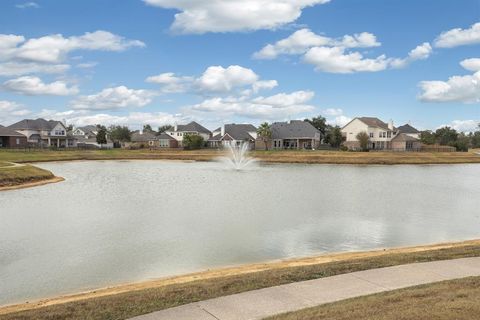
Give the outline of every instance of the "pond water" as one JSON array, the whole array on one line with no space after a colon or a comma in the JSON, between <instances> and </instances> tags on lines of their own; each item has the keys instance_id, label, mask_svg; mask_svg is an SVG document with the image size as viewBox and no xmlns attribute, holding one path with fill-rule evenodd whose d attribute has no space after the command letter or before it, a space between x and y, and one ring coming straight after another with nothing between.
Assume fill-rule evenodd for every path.
<instances>
[{"instance_id":1,"label":"pond water","mask_svg":"<svg viewBox=\"0 0 480 320\"><path fill-rule=\"evenodd\" d=\"M0 305L65 294L123 283L132 282L226 266L334 252L373 249L480 238L480 165L381 166L295 165L257 165L243 171L232 170L219 163L151 161L99 161L93 162L49 163L38 165L67 179L63 182L34 188L0 192Z\"/></svg>"}]
</instances>

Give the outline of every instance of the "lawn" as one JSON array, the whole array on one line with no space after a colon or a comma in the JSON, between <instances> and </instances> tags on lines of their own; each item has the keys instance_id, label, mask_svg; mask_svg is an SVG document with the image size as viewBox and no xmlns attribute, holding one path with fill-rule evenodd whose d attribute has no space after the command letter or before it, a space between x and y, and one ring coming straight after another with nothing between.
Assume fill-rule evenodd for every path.
<instances>
[{"instance_id":1,"label":"lawn","mask_svg":"<svg viewBox=\"0 0 480 320\"><path fill-rule=\"evenodd\" d=\"M268 318L268 320L312 320L316 319L329 320L389 320L398 319L407 320L411 319L460 320L474 320L480 318L480 277L472 277L463 279L447 281L398 290L350 299L273 317Z\"/></svg>"},{"instance_id":2,"label":"lawn","mask_svg":"<svg viewBox=\"0 0 480 320\"><path fill-rule=\"evenodd\" d=\"M326 256L294 261L288 263L284 262L258 265L248 271L225 272L225 276L203 277L199 275L189 277L200 279L186 282L178 281L171 281L166 285L160 281L149 287L138 284L124 287L125 292L107 295L110 289L94 291L87 300L81 295L74 297L68 303L61 303L69 300L48 301L39 303L32 303L6 308L0 308L0 319L125 319L138 315L198 301L267 287L364 270L410 263L480 256L480 241L472 241L451 246L418 248L412 248L400 250L391 250L366 253L355 253ZM46 307L44 303L52 304Z\"/></svg>"},{"instance_id":3,"label":"lawn","mask_svg":"<svg viewBox=\"0 0 480 320\"><path fill-rule=\"evenodd\" d=\"M14 166L3 166L0 161L0 187L6 187L41 181L51 179L55 176L49 171L35 167L30 165Z\"/></svg>"},{"instance_id":4,"label":"lawn","mask_svg":"<svg viewBox=\"0 0 480 320\"><path fill-rule=\"evenodd\" d=\"M480 156L473 152L442 153L424 152L354 152L298 150L284 150L280 151L251 151L252 156L264 162L273 163L314 163L337 164L439 164L462 163L480 163ZM130 159L149 159L182 160L211 161L225 154L222 151L207 149L189 151L178 149L156 150L126 150L122 149L104 150L61 150L57 151L51 150L24 151L0 150L0 161L8 161L20 163L31 162L80 160L107 160Z\"/></svg>"}]
</instances>

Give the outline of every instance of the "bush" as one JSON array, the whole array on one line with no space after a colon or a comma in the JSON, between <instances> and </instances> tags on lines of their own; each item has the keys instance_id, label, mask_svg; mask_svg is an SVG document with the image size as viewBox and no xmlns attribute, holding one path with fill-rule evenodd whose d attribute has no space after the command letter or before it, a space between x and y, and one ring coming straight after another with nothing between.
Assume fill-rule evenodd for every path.
<instances>
[{"instance_id":1,"label":"bush","mask_svg":"<svg viewBox=\"0 0 480 320\"><path fill-rule=\"evenodd\" d=\"M190 134L186 134L183 138L183 147L188 150L201 149L204 145L204 139L200 135Z\"/></svg>"}]
</instances>

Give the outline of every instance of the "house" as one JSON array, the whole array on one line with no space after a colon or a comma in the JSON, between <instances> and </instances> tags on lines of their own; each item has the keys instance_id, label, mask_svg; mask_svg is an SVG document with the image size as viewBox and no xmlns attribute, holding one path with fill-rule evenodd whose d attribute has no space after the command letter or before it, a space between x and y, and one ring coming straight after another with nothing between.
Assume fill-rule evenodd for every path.
<instances>
[{"instance_id":1,"label":"house","mask_svg":"<svg viewBox=\"0 0 480 320\"><path fill-rule=\"evenodd\" d=\"M403 133L411 137L418 139L420 139L421 132L409 124L405 124L405 125L398 127L398 129L399 133Z\"/></svg>"},{"instance_id":2,"label":"house","mask_svg":"<svg viewBox=\"0 0 480 320\"><path fill-rule=\"evenodd\" d=\"M53 120L47 120L40 118L35 120L29 119L25 119L11 125L8 128L13 130L26 136L28 144L33 144L44 147L57 147L59 148L72 147L76 146L76 139L72 136L67 134L67 130L65 126L62 122Z\"/></svg>"},{"instance_id":3,"label":"house","mask_svg":"<svg viewBox=\"0 0 480 320\"><path fill-rule=\"evenodd\" d=\"M316 149L320 145L321 137L320 131L314 127L308 122L300 120L293 120L289 122L276 122L271 125L271 129L272 135L267 144L268 149ZM260 150L265 149L265 143L259 136L255 142L255 148Z\"/></svg>"},{"instance_id":4,"label":"house","mask_svg":"<svg viewBox=\"0 0 480 320\"><path fill-rule=\"evenodd\" d=\"M183 137L188 134L200 135L206 142L211 136L211 132L207 129L201 125L194 121L193 121L185 125L175 125L173 129L165 132L172 137L177 141L178 147L182 147Z\"/></svg>"},{"instance_id":5,"label":"house","mask_svg":"<svg viewBox=\"0 0 480 320\"><path fill-rule=\"evenodd\" d=\"M359 150L361 146L356 136L361 132L365 132L369 135L368 150L396 150L403 151L420 149L421 145L420 141L415 137L401 131L393 125L393 121L390 121L388 124L377 118L373 117L357 117L352 120L341 129L342 134L345 138L344 146L351 150ZM411 131L408 127L407 129Z\"/></svg>"},{"instance_id":6,"label":"house","mask_svg":"<svg viewBox=\"0 0 480 320\"><path fill-rule=\"evenodd\" d=\"M0 125L0 148L19 148L28 146L27 141L27 137L24 135L13 130Z\"/></svg>"},{"instance_id":7,"label":"house","mask_svg":"<svg viewBox=\"0 0 480 320\"><path fill-rule=\"evenodd\" d=\"M107 144L101 144L97 143L97 136L98 130L97 126L93 125L89 125L87 126L75 128L69 133L76 139L76 143L77 147L90 148L105 148L109 149L114 147L113 141L110 140L107 135Z\"/></svg>"},{"instance_id":8,"label":"house","mask_svg":"<svg viewBox=\"0 0 480 320\"><path fill-rule=\"evenodd\" d=\"M132 132L130 142L127 146L135 147L139 147L141 148L148 147L152 148L159 147L159 141L157 136L153 133L148 131L139 130Z\"/></svg>"},{"instance_id":9,"label":"house","mask_svg":"<svg viewBox=\"0 0 480 320\"><path fill-rule=\"evenodd\" d=\"M252 149L255 145L255 141L257 137L257 131L256 127L250 124L226 124L221 127L213 131L213 136L209 138L207 143L208 147L214 148L218 148L226 146L228 144L232 144L238 146L244 142L249 143L249 148Z\"/></svg>"},{"instance_id":10,"label":"house","mask_svg":"<svg viewBox=\"0 0 480 320\"><path fill-rule=\"evenodd\" d=\"M159 145L160 148L176 148L178 147L178 143L176 139L165 133L161 133L158 137Z\"/></svg>"}]
</instances>

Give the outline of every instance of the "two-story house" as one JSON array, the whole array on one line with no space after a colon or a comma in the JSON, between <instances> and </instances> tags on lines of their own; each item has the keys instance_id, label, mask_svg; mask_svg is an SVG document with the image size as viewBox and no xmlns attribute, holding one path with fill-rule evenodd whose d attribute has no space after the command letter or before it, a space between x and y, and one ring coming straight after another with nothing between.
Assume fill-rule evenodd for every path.
<instances>
[{"instance_id":1,"label":"two-story house","mask_svg":"<svg viewBox=\"0 0 480 320\"><path fill-rule=\"evenodd\" d=\"M188 134L199 135L206 141L212 136L211 132L207 129L201 125L194 121L193 121L185 125L175 125L172 130L165 131L166 133L177 141L178 147L183 147L183 137Z\"/></svg>"},{"instance_id":2,"label":"two-story house","mask_svg":"<svg viewBox=\"0 0 480 320\"><path fill-rule=\"evenodd\" d=\"M251 124L225 124L213 131L213 135L208 141L208 146L212 148L218 148L226 146L228 144L239 146L242 143L248 143L250 149L253 149L255 145L255 141L257 137L257 131L256 127Z\"/></svg>"},{"instance_id":3,"label":"two-story house","mask_svg":"<svg viewBox=\"0 0 480 320\"><path fill-rule=\"evenodd\" d=\"M59 148L72 147L76 145L76 141L74 137L67 135L67 129L62 122L53 120L47 120L40 118L35 120L31 119L24 119L7 127L26 136L28 143L46 147L57 147Z\"/></svg>"},{"instance_id":4,"label":"two-story house","mask_svg":"<svg viewBox=\"0 0 480 320\"><path fill-rule=\"evenodd\" d=\"M97 143L98 127L94 125L89 125L87 126L74 128L70 134L76 139L76 144L78 147L91 148L105 148L109 149L114 147L113 141L109 138L107 133L107 143L101 145Z\"/></svg>"}]
</instances>

